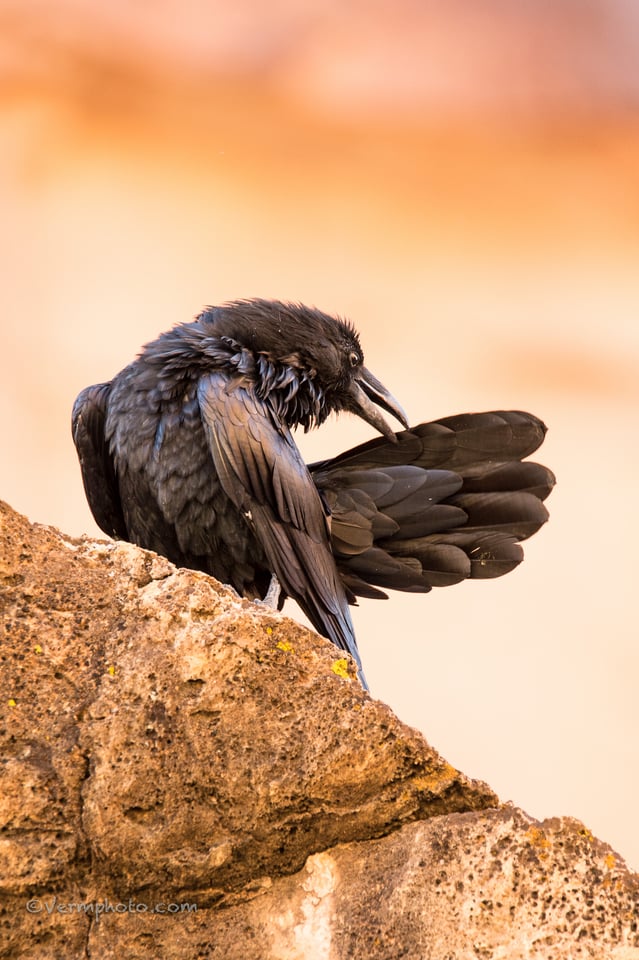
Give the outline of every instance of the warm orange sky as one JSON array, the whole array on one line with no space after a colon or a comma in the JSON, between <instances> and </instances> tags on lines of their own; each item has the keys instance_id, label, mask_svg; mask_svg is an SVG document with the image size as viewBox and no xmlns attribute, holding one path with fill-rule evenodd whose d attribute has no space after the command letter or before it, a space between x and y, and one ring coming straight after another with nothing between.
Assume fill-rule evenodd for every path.
<instances>
[{"instance_id":1,"label":"warm orange sky","mask_svg":"<svg viewBox=\"0 0 639 960\"><path fill-rule=\"evenodd\" d=\"M109 378L129 361L142 343L211 302L254 295L301 300L350 317L360 331L368 365L401 400L414 422L463 411L510 407L532 410L551 428L540 457L557 472L558 485L549 502L551 522L527 547L525 565L500 581L464 584L423 597L394 595L387 603L367 601L354 613L359 642L373 694L389 703L402 719L418 727L448 760L536 816L574 814L639 868L636 798L639 785L639 643L633 594L639 522L634 504L639 455L639 124L633 108L614 109L604 96L596 111L583 110L575 93L534 103L534 74L522 80L512 51L498 65L511 69L522 107L493 79L473 99L472 71L442 57L429 62L433 83L419 99L419 43L405 39L409 72L401 85L402 35L392 35L394 105L382 101L370 51L384 49L384 31L370 29L355 51L351 33L331 34L325 23L305 32L309 59L289 55L280 76L206 71L206 44L185 80L181 47L171 61L171 33L162 36L162 58L133 54L140 33L120 19L120 47L109 61L98 32L48 34L20 25L0 104L2 307L0 496L30 517L73 533L97 533L84 499L69 427L71 403L83 385ZM310 459L326 456L370 435L368 428L346 418L298 441ZM486 24L485 49L506 49ZM181 26L175 43L189 44L198 31Z\"/></svg>"}]
</instances>

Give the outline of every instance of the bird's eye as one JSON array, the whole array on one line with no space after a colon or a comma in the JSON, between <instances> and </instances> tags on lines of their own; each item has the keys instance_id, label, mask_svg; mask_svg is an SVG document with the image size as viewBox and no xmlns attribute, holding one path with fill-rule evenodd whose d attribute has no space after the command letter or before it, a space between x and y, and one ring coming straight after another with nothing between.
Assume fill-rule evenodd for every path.
<instances>
[{"instance_id":1,"label":"bird's eye","mask_svg":"<svg viewBox=\"0 0 639 960\"><path fill-rule=\"evenodd\" d=\"M351 351L349 354L349 361L352 367L358 366L361 361L360 355L355 351Z\"/></svg>"}]
</instances>

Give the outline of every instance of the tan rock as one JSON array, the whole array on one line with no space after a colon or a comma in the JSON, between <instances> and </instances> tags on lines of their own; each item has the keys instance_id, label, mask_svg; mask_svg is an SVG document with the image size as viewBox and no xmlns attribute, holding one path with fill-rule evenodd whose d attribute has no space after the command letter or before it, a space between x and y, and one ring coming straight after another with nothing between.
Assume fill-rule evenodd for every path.
<instances>
[{"instance_id":1,"label":"tan rock","mask_svg":"<svg viewBox=\"0 0 639 960\"><path fill-rule=\"evenodd\" d=\"M0 676L2 764L0 794L0 957L123 957L334 958L579 956L639 958L638 883L614 854L574 821L537 822L499 803L488 787L455 771L414 731L362 691L350 662L332 644L279 615L250 603L204 575L174 568L165 559L130 545L71 539L28 521L3 505L0 509L0 574L4 636Z\"/></svg>"}]
</instances>

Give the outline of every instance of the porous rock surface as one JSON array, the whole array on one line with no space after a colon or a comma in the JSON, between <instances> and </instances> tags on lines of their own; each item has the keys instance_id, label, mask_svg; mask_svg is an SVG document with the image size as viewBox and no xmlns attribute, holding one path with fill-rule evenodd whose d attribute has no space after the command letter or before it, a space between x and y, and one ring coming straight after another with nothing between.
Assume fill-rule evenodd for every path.
<instances>
[{"instance_id":1,"label":"porous rock surface","mask_svg":"<svg viewBox=\"0 0 639 960\"><path fill-rule=\"evenodd\" d=\"M537 822L515 808L501 806L489 787L454 770L414 731L362 691L350 661L330 643L276 613L249 603L204 575L175 568L163 558L127 544L74 539L32 523L0 504L0 576L3 641L0 666L0 956L34 958L203 958L340 960L344 958L588 957L639 958L639 882L617 856L574 820Z\"/></svg>"}]
</instances>

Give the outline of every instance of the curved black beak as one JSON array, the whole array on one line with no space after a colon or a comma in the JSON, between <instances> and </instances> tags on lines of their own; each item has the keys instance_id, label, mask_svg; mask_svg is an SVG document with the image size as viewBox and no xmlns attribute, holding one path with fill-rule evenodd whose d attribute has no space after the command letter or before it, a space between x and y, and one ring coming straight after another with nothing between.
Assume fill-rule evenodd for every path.
<instances>
[{"instance_id":1,"label":"curved black beak","mask_svg":"<svg viewBox=\"0 0 639 960\"><path fill-rule=\"evenodd\" d=\"M392 442L398 442L395 433L380 413L376 406L381 407L400 421L406 429L409 425L406 415L399 403L373 374L363 366L356 374L350 385L349 391L351 402L351 410L376 429Z\"/></svg>"}]
</instances>

